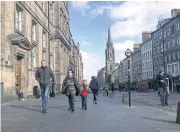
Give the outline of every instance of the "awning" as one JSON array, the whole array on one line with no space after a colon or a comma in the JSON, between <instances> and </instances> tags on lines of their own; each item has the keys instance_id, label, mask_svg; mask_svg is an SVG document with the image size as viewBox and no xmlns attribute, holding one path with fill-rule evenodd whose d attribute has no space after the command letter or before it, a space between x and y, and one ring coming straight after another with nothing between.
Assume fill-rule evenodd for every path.
<instances>
[{"instance_id":1,"label":"awning","mask_svg":"<svg viewBox=\"0 0 180 132\"><path fill-rule=\"evenodd\" d=\"M19 34L13 33L15 34L11 34L7 36L7 37L11 44L13 44L17 45L22 48L26 50L31 50L33 46L31 44L27 38Z\"/></svg>"}]
</instances>

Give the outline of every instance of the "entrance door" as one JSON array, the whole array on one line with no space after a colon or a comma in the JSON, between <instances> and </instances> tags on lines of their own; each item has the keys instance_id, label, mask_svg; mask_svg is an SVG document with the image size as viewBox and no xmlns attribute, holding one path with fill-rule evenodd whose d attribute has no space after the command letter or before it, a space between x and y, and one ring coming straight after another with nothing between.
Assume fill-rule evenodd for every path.
<instances>
[{"instance_id":1,"label":"entrance door","mask_svg":"<svg viewBox=\"0 0 180 132\"><path fill-rule=\"evenodd\" d=\"M17 60L16 73L16 92L18 92L22 90L21 87L21 79L22 67L22 63L23 57L18 55L17 56Z\"/></svg>"}]
</instances>

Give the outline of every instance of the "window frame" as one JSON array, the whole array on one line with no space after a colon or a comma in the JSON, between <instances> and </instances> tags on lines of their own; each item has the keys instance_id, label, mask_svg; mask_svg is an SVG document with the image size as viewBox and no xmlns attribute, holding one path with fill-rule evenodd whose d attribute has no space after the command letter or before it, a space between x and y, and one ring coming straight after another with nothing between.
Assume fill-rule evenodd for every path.
<instances>
[{"instance_id":1,"label":"window frame","mask_svg":"<svg viewBox=\"0 0 180 132\"><path fill-rule=\"evenodd\" d=\"M47 33L43 30L42 39L42 48L46 49L46 37Z\"/></svg>"},{"instance_id":2,"label":"window frame","mask_svg":"<svg viewBox=\"0 0 180 132\"><path fill-rule=\"evenodd\" d=\"M36 42L37 40L37 35L36 37L37 33L37 24L33 19L32 21L31 34L31 38L33 42Z\"/></svg>"},{"instance_id":3,"label":"window frame","mask_svg":"<svg viewBox=\"0 0 180 132\"><path fill-rule=\"evenodd\" d=\"M37 67L36 66L36 53L37 53L36 49L36 45L34 45L34 47L32 49L32 63L31 63L33 68Z\"/></svg>"},{"instance_id":4,"label":"window frame","mask_svg":"<svg viewBox=\"0 0 180 132\"><path fill-rule=\"evenodd\" d=\"M177 31L179 31L180 29L180 22L178 22L176 26L177 26Z\"/></svg>"},{"instance_id":5,"label":"window frame","mask_svg":"<svg viewBox=\"0 0 180 132\"><path fill-rule=\"evenodd\" d=\"M15 30L22 32L22 18L23 10L17 3L16 5L15 11L14 24ZM18 14L19 14L19 15L18 16Z\"/></svg>"}]
</instances>

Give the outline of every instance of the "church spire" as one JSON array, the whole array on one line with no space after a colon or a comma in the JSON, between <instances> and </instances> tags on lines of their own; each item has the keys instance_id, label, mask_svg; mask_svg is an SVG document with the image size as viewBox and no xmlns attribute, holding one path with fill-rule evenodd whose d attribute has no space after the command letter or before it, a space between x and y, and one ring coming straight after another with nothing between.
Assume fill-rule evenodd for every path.
<instances>
[{"instance_id":1,"label":"church spire","mask_svg":"<svg viewBox=\"0 0 180 132\"><path fill-rule=\"evenodd\" d=\"M108 30L108 35L107 46L113 45L112 44L111 35L110 28Z\"/></svg>"}]
</instances>

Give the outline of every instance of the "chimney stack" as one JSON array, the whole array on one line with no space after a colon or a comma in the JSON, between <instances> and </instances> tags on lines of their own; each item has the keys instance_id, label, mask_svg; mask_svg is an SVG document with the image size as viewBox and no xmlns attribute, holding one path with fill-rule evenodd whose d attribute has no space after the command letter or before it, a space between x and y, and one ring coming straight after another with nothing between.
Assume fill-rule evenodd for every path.
<instances>
[{"instance_id":1,"label":"chimney stack","mask_svg":"<svg viewBox=\"0 0 180 132\"><path fill-rule=\"evenodd\" d=\"M171 16L172 18L177 16L180 12L180 9L172 9L171 12Z\"/></svg>"},{"instance_id":2,"label":"chimney stack","mask_svg":"<svg viewBox=\"0 0 180 132\"><path fill-rule=\"evenodd\" d=\"M142 41L143 43L148 40L150 39L150 33L147 31L143 31L142 34Z\"/></svg>"}]
</instances>

